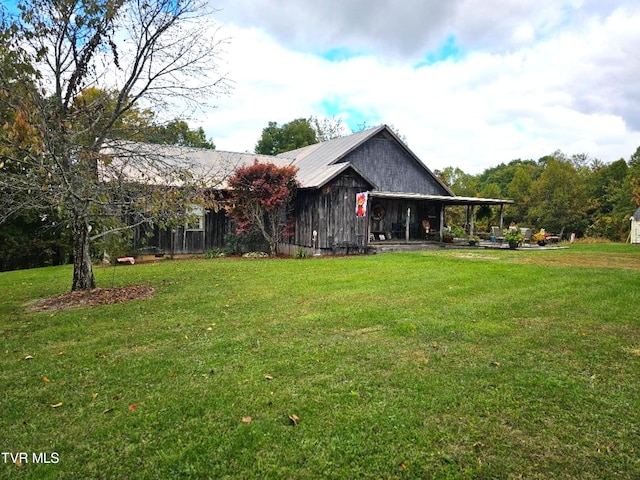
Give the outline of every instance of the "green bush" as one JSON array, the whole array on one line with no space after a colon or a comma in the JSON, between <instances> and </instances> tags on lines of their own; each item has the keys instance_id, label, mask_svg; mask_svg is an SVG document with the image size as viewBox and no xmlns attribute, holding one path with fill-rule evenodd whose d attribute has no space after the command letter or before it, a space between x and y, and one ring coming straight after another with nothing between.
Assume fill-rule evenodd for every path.
<instances>
[{"instance_id":1,"label":"green bush","mask_svg":"<svg viewBox=\"0 0 640 480\"><path fill-rule=\"evenodd\" d=\"M230 254L237 255L247 252L269 250L268 245L258 230L252 230L251 231L238 234L239 233L229 233L224 236L224 250Z\"/></svg>"}]
</instances>

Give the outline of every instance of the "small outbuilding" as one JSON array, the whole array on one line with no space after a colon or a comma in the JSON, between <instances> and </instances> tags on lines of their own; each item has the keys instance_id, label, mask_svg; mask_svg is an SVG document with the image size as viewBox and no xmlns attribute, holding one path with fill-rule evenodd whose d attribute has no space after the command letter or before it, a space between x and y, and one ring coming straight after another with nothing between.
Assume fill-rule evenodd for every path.
<instances>
[{"instance_id":1,"label":"small outbuilding","mask_svg":"<svg viewBox=\"0 0 640 480\"><path fill-rule=\"evenodd\" d=\"M630 244L640 244L640 207L635 212L630 219L631 223L630 238Z\"/></svg>"}]
</instances>

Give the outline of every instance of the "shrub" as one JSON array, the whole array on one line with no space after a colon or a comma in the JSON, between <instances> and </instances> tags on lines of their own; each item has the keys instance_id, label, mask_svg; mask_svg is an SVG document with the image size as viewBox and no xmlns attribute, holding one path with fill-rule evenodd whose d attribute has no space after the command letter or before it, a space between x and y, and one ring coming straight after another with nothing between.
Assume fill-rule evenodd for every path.
<instances>
[{"instance_id":1,"label":"shrub","mask_svg":"<svg viewBox=\"0 0 640 480\"><path fill-rule=\"evenodd\" d=\"M208 250L204 253L204 257L209 259L225 257L226 256L226 252L224 250L216 248L213 248Z\"/></svg>"},{"instance_id":2,"label":"shrub","mask_svg":"<svg viewBox=\"0 0 640 480\"><path fill-rule=\"evenodd\" d=\"M225 251L230 254L237 255L247 252L264 250L268 250L268 245L260 233L256 229L252 229L242 233L230 233L225 235L224 238Z\"/></svg>"}]
</instances>

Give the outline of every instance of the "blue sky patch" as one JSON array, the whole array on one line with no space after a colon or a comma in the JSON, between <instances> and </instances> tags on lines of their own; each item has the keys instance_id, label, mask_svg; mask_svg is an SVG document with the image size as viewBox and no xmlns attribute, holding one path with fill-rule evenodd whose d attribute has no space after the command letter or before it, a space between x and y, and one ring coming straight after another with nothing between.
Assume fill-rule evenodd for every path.
<instances>
[{"instance_id":1,"label":"blue sky patch","mask_svg":"<svg viewBox=\"0 0 640 480\"><path fill-rule=\"evenodd\" d=\"M336 47L319 53L320 57L331 62L341 62L346 61L350 59L359 57L364 55L364 52L352 50L346 47Z\"/></svg>"},{"instance_id":2,"label":"blue sky patch","mask_svg":"<svg viewBox=\"0 0 640 480\"><path fill-rule=\"evenodd\" d=\"M422 67L449 60L456 61L460 60L463 56L463 53L460 47L456 42L456 37L453 35L449 35L443 44L436 50L428 53L423 61L417 63L414 67L414 69L418 69Z\"/></svg>"},{"instance_id":3,"label":"blue sky patch","mask_svg":"<svg viewBox=\"0 0 640 480\"><path fill-rule=\"evenodd\" d=\"M335 99L325 99L320 103L320 107L324 112L327 117L341 117L349 129L354 132L362 130L364 125L367 128L375 127L381 123L381 119L375 110L363 111L343 105L342 101Z\"/></svg>"}]
</instances>

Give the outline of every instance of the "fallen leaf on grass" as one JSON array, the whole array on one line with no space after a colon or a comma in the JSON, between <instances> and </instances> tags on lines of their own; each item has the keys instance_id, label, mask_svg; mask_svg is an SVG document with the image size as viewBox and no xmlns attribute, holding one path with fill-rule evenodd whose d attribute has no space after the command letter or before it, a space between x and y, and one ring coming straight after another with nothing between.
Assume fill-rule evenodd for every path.
<instances>
[{"instance_id":1,"label":"fallen leaf on grass","mask_svg":"<svg viewBox=\"0 0 640 480\"><path fill-rule=\"evenodd\" d=\"M24 358L24 360L30 360L34 358L32 355L26 355Z\"/></svg>"},{"instance_id":2,"label":"fallen leaf on grass","mask_svg":"<svg viewBox=\"0 0 640 480\"><path fill-rule=\"evenodd\" d=\"M129 404L128 410L131 411L135 411L137 409L137 405L133 404L131 404L130 406Z\"/></svg>"},{"instance_id":3,"label":"fallen leaf on grass","mask_svg":"<svg viewBox=\"0 0 640 480\"><path fill-rule=\"evenodd\" d=\"M400 468L405 469L407 468L407 466L405 462L400 462L399 465Z\"/></svg>"},{"instance_id":4,"label":"fallen leaf on grass","mask_svg":"<svg viewBox=\"0 0 640 480\"><path fill-rule=\"evenodd\" d=\"M62 406L63 404L64 403L60 402L55 404L49 405L53 408L58 408Z\"/></svg>"},{"instance_id":5,"label":"fallen leaf on grass","mask_svg":"<svg viewBox=\"0 0 640 480\"><path fill-rule=\"evenodd\" d=\"M105 414L113 411L115 409L113 408L108 408L106 409L101 413Z\"/></svg>"},{"instance_id":6,"label":"fallen leaf on grass","mask_svg":"<svg viewBox=\"0 0 640 480\"><path fill-rule=\"evenodd\" d=\"M42 375L41 380L46 383L51 381L50 380L48 377L44 376L43 377Z\"/></svg>"},{"instance_id":7,"label":"fallen leaf on grass","mask_svg":"<svg viewBox=\"0 0 640 480\"><path fill-rule=\"evenodd\" d=\"M96 392L92 393L92 400L94 400L98 397L98 393L94 393Z\"/></svg>"},{"instance_id":8,"label":"fallen leaf on grass","mask_svg":"<svg viewBox=\"0 0 640 480\"><path fill-rule=\"evenodd\" d=\"M491 362L491 366L496 367L500 367L501 365L501 363L497 362L493 361L495 362Z\"/></svg>"},{"instance_id":9,"label":"fallen leaf on grass","mask_svg":"<svg viewBox=\"0 0 640 480\"><path fill-rule=\"evenodd\" d=\"M246 424L250 424L252 421L252 417L250 416L246 416L241 419L242 423Z\"/></svg>"},{"instance_id":10,"label":"fallen leaf on grass","mask_svg":"<svg viewBox=\"0 0 640 480\"><path fill-rule=\"evenodd\" d=\"M299 420L299 418L298 416L294 414L289 414L291 415L288 415L289 420L291 421L294 426L298 424Z\"/></svg>"},{"instance_id":11,"label":"fallen leaf on grass","mask_svg":"<svg viewBox=\"0 0 640 480\"><path fill-rule=\"evenodd\" d=\"M263 377L267 380L273 380L274 377L272 375L268 374L267 374Z\"/></svg>"}]
</instances>

